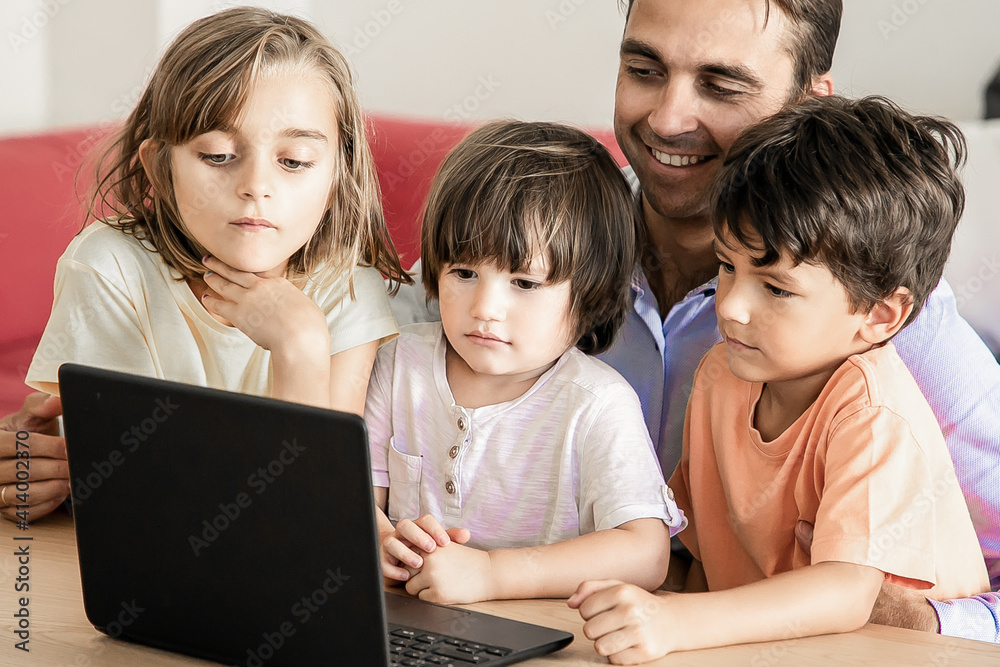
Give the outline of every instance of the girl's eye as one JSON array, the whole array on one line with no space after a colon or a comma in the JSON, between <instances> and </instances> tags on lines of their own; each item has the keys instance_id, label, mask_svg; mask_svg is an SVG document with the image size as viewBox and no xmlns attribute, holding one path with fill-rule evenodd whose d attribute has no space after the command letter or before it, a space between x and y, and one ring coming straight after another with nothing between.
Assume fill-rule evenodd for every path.
<instances>
[{"instance_id":1,"label":"girl's eye","mask_svg":"<svg viewBox=\"0 0 1000 667\"><path fill-rule=\"evenodd\" d=\"M236 157L231 154L211 154L199 153L199 159L211 165L221 165L229 162Z\"/></svg>"},{"instance_id":2,"label":"girl's eye","mask_svg":"<svg viewBox=\"0 0 1000 667\"><path fill-rule=\"evenodd\" d=\"M525 279L516 279L512 282L517 288L523 290L528 291L536 289L540 287L541 283Z\"/></svg>"},{"instance_id":3,"label":"girl's eye","mask_svg":"<svg viewBox=\"0 0 1000 667\"><path fill-rule=\"evenodd\" d=\"M283 166L292 171L297 171L311 168L314 164L314 162L296 160L289 158L282 158L280 161Z\"/></svg>"},{"instance_id":4,"label":"girl's eye","mask_svg":"<svg viewBox=\"0 0 1000 667\"><path fill-rule=\"evenodd\" d=\"M773 296L780 298L784 298L792 296L792 293L782 289L766 283L765 287L770 291Z\"/></svg>"}]
</instances>

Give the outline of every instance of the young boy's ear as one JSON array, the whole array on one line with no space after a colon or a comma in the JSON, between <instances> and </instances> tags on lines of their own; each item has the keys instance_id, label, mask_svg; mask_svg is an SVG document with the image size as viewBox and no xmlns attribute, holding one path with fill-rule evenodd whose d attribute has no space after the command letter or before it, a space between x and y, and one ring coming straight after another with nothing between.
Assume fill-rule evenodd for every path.
<instances>
[{"instance_id":1,"label":"young boy's ear","mask_svg":"<svg viewBox=\"0 0 1000 667\"><path fill-rule=\"evenodd\" d=\"M885 299L875 304L869 312L862 326L860 333L861 337L869 344L876 345L888 340L900 330L913 310L913 300L910 291L904 287L898 287L896 291Z\"/></svg>"}]
</instances>

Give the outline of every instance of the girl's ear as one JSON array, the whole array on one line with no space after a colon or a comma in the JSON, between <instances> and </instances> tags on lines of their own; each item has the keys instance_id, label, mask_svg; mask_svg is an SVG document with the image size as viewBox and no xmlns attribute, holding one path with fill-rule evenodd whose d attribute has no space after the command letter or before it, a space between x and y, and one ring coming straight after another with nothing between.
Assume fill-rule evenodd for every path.
<instances>
[{"instance_id":1,"label":"girl's ear","mask_svg":"<svg viewBox=\"0 0 1000 667\"><path fill-rule=\"evenodd\" d=\"M161 147L161 142L151 139L146 139L140 144L138 153L140 162L146 175L147 180L152 184L156 184L155 167L155 154Z\"/></svg>"},{"instance_id":2,"label":"girl's ear","mask_svg":"<svg viewBox=\"0 0 1000 667\"><path fill-rule=\"evenodd\" d=\"M913 299L909 290L904 287L899 287L887 298L875 304L868 314L861 328L860 335L868 344L877 345L889 339L897 333L903 326L913 309Z\"/></svg>"}]
</instances>

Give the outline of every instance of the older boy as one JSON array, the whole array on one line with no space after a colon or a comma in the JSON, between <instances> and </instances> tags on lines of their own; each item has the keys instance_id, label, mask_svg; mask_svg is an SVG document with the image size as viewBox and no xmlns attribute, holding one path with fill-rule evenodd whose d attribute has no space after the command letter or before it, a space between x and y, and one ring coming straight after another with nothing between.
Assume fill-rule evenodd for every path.
<instances>
[{"instance_id":1,"label":"older boy","mask_svg":"<svg viewBox=\"0 0 1000 667\"><path fill-rule=\"evenodd\" d=\"M722 339L699 365L687 412L682 457L670 483L691 524L680 538L695 556L687 589L712 591L701 595L649 596L612 582L587 582L569 601L587 621L584 629L599 651L619 662L641 662L671 651L853 630L865 624L884 580L921 590L932 598L967 596L987 590L989 582L978 541L934 413L888 340L915 318L941 276L965 197L954 166L963 159L964 138L950 122L909 115L880 97L854 101L826 96L795 105L746 132L731 148L719 173L712 212L719 269L716 309ZM796 543L795 526L800 519L816 526L810 560Z\"/></svg>"}]
</instances>

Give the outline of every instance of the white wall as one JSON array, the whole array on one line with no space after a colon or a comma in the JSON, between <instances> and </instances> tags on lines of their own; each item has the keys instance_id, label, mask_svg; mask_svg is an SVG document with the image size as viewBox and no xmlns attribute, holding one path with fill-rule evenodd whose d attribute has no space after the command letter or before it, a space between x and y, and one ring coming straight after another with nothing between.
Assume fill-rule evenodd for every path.
<instances>
[{"instance_id":1,"label":"white wall","mask_svg":"<svg viewBox=\"0 0 1000 667\"><path fill-rule=\"evenodd\" d=\"M369 110L434 118L514 116L530 119L564 120L592 126L611 125L617 45L624 22L615 0L271 0L255 3L309 17L341 44L356 66L363 99ZM115 120L133 103L159 52L181 27L196 17L234 3L215 0L6 0L0 4L0 89L9 92L0 106L0 133ZM910 108L966 120L980 116L983 85L1000 62L1000 3L995 0L846 0L844 25L833 71L840 91L851 94L877 92L894 97Z\"/></svg>"}]
</instances>

